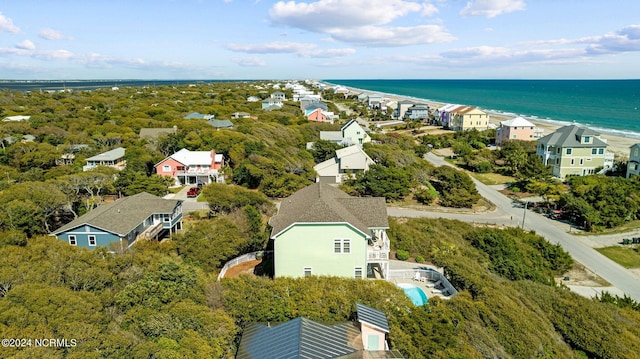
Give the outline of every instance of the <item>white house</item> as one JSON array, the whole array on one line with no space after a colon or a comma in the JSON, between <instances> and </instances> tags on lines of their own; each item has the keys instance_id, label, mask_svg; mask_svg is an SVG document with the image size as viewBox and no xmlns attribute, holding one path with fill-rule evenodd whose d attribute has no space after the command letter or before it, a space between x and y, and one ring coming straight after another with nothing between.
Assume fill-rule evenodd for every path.
<instances>
[{"instance_id":1,"label":"white house","mask_svg":"<svg viewBox=\"0 0 640 359\"><path fill-rule=\"evenodd\" d=\"M352 146L336 150L336 157L317 164L314 169L318 175L315 181L329 184L340 184L345 177L350 177L355 176L355 173L367 171L374 162L357 144Z\"/></svg>"}]
</instances>

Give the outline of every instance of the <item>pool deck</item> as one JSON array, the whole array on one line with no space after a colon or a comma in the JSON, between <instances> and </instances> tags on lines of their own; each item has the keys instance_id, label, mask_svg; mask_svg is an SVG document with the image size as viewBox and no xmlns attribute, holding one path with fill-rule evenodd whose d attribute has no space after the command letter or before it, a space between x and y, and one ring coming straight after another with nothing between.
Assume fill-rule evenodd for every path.
<instances>
[{"instance_id":1,"label":"pool deck","mask_svg":"<svg viewBox=\"0 0 640 359\"><path fill-rule=\"evenodd\" d=\"M394 284L405 283L411 283L422 289L428 298L438 297L442 299L450 299L452 295L445 295L448 293L443 294L444 286L439 285L438 281L431 281L427 278L423 276L417 279L413 276L410 278L393 278L389 280ZM433 270L442 273L442 268L436 267L431 265L393 260L390 260L390 270L412 270L416 271L423 270Z\"/></svg>"}]
</instances>

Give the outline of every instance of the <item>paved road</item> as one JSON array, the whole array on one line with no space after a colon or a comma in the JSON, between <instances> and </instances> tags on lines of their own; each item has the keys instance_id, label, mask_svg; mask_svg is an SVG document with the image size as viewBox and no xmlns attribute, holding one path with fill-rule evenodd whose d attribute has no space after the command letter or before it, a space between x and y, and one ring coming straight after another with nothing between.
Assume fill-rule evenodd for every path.
<instances>
[{"instance_id":1,"label":"paved road","mask_svg":"<svg viewBox=\"0 0 640 359\"><path fill-rule=\"evenodd\" d=\"M640 302L640 279L623 267L597 252L587 244L585 240L567 233L567 225L549 219L532 211L526 211L510 199L494 189L473 179L481 196L496 204L497 209L493 212L476 215L472 214L441 213L392 208L388 209L388 215L399 217L421 217L458 219L466 222L487 223L511 226L521 226L524 217L524 229L533 230L538 234L544 237L551 243L557 243L576 260L595 273L603 278L635 300ZM450 165L444 159L428 152L425 158L437 166Z\"/></svg>"}]
</instances>

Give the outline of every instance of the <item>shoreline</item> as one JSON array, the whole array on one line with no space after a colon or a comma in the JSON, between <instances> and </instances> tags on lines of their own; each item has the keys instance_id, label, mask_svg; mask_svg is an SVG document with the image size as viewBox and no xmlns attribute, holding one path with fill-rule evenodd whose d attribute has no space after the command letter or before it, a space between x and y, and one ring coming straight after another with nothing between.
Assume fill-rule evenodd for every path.
<instances>
[{"instance_id":1,"label":"shoreline","mask_svg":"<svg viewBox=\"0 0 640 359\"><path fill-rule=\"evenodd\" d=\"M607 129L595 127L591 127L580 123L575 124L595 131L600 133L600 138L606 140L608 146L606 150L615 154L616 161L622 158L628 158L629 154L629 148L633 145L640 142L640 133L628 132L623 133L619 130ZM492 110L491 111L478 107L489 115L489 122L499 127L501 121L505 121L517 117L522 117L539 127L544 129L543 137L549 134L564 126L572 125L572 123L550 119L543 119ZM447 105L446 103L429 99L394 94L377 91L373 91L334 84L324 81L320 83L330 86L341 86L349 90L350 94L366 93L380 95L392 101L398 101L407 100L426 104L432 107L438 108ZM472 104L465 104L469 106L475 106Z\"/></svg>"}]
</instances>

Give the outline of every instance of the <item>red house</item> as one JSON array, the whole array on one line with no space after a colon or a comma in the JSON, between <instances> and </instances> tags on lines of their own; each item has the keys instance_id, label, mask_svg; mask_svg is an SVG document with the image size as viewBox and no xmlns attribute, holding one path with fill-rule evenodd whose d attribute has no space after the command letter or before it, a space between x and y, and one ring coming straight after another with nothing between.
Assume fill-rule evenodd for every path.
<instances>
[{"instance_id":1,"label":"red house","mask_svg":"<svg viewBox=\"0 0 640 359\"><path fill-rule=\"evenodd\" d=\"M190 151L184 148L161 161L155 165L156 173L162 176L168 176L174 178L176 185L199 184L207 184L213 182L223 182L224 180L219 171L224 165L224 158L222 154L216 154L215 150L207 151Z\"/></svg>"}]
</instances>

